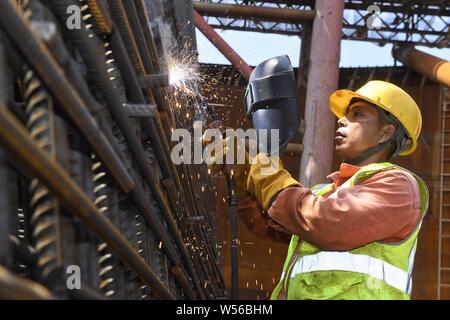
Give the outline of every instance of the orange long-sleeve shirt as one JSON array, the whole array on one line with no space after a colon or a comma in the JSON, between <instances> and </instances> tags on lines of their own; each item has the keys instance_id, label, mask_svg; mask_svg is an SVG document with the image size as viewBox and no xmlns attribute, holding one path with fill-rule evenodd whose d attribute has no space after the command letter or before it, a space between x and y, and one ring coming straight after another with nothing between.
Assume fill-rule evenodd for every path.
<instances>
[{"instance_id":1,"label":"orange long-sleeve shirt","mask_svg":"<svg viewBox=\"0 0 450 320\"><path fill-rule=\"evenodd\" d=\"M412 231L421 219L420 206L420 193L416 180L410 173L399 170L390 170L377 173L359 184L352 187L341 187L336 193L336 189L351 177L360 167L347 164L342 164L339 171L328 176L335 184L334 190L323 196L315 196L310 189L301 187L290 187L280 192L273 201L267 213L263 212L258 204L249 197L240 199L238 210L240 218L252 232L263 238L287 242L290 234L296 234L301 238L325 250L347 251L375 241L381 241L392 243L405 239Z\"/></svg>"}]
</instances>

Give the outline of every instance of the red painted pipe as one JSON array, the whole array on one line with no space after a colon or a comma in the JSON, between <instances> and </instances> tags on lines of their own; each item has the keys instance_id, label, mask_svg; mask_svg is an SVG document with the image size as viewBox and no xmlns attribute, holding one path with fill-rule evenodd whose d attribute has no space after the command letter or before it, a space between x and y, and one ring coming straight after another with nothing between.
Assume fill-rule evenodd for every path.
<instances>
[{"instance_id":1,"label":"red painted pipe","mask_svg":"<svg viewBox=\"0 0 450 320\"><path fill-rule=\"evenodd\" d=\"M232 64L242 75L244 77L248 80L253 69L239 56L215 30L208 24L198 12L194 10L194 19L196 27L202 32L205 36Z\"/></svg>"}]
</instances>

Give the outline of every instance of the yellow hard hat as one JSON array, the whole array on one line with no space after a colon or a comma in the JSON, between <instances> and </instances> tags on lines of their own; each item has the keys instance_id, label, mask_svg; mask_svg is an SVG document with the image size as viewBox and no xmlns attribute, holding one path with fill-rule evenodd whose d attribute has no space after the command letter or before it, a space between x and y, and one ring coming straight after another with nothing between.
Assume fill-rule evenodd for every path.
<instances>
[{"instance_id":1,"label":"yellow hard hat","mask_svg":"<svg viewBox=\"0 0 450 320\"><path fill-rule=\"evenodd\" d=\"M349 90L339 90L334 92L330 97L330 110L339 118L344 117L352 99L357 98L364 100L387 111L395 117L403 126L412 143L408 149L402 151L399 155L404 156L413 153L417 146L417 142L422 126L422 117L418 106L410 95L399 87L389 82L375 80L367 83L359 89L355 91Z\"/></svg>"}]
</instances>

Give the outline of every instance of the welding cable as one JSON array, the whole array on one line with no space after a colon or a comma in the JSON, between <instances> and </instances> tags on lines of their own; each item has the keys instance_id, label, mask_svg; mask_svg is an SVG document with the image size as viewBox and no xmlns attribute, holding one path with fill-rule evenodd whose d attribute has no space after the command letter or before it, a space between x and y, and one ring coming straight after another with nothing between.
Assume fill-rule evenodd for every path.
<instances>
[{"instance_id":1,"label":"welding cable","mask_svg":"<svg viewBox=\"0 0 450 320\"><path fill-rule=\"evenodd\" d=\"M230 210L231 239L231 244L230 242L231 250L231 300L238 300L238 246L237 223L237 205L238 201L236 193L236 183L233 175L229 173L226 177L228 193L228 203Z\"/></svg>"}]
</instances>

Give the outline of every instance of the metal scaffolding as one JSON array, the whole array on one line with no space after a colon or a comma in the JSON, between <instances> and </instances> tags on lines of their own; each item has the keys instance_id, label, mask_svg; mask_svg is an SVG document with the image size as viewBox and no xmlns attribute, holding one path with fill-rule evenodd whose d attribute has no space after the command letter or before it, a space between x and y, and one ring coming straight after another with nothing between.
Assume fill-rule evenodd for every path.
<instances>
[{"instance_id":1,"label":"metal scaffolding","mask_svg":"<svg viewBox=\"0 0 450 320\"><path fill-rule=\"evenodd\" d=\"M450 1L412 1L346 0L343 21L342 39L369 41L384 45L388 43L407 43L439 48L450 47ZM301 12L305 18L314 10L314 1L308 0L279 0L265 1L243 0L203 0L194 2L194 9L198 7L198 2L211 4L203 9L201 14L208 17L208 23L215 28L229 30L235 30L294 35L302 35L304 27L301 21L292 22L292 16ZM257 10L265 9L280 10L278 15L274 13L272 19L256 15L251 17L242 13L248 7ZM224 12L218 5L235 5L234 10ZM369 7L374 5L379 8L380 12L368 11ZM367 28L367 22L370 17L373 21L372 29Z\"/></svg>"}]
</instances>

